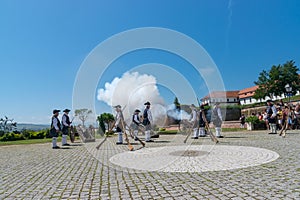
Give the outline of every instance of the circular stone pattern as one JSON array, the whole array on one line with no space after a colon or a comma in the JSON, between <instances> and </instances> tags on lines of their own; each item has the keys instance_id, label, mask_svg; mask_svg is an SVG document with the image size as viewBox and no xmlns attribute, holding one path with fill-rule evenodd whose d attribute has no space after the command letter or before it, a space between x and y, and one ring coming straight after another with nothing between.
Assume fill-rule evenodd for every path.
<instances>
[{"instance_id":1,"label":"circular stone pattern","mask_svg":"<svg viewBox=\"0 0 300 200\"><path fill-rule=\"evenodd\" d=\"M194 157L201 156L209 154L209 152L203 151L187 150L183 151L175 151L170 153L169 155L174 156L179 156L190 157Z\"/></svg>"},{"instance_id":2,"label":"circular stone pattern","mask_svg":"<svg viewBox=\"0 0 300 200\"><path fill-rule=\"evenodd\" d=\"M251 167L274 161L280 156L277 153L273 151L261 148L242 146L211 145L192 145L190 146L170 146L151 148L144 148L140 150L131 152L131 151L120 153L111 157L110 162L116 165L127 168L146 171L176 172L200 172L211 171L228 170Z\"/></svg>"}]
</instances>

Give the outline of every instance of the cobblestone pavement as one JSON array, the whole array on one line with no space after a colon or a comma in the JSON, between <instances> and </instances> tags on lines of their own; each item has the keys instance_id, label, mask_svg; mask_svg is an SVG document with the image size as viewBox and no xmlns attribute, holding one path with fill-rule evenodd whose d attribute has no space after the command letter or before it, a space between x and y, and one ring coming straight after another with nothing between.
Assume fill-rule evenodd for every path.
<instances>
[{"instance_id":1,"label":"cobblestone pavement","mask_svg":"<svg viewBox=\"0 0 300 200\"><path fill-rule=\"evenodd\" d=\"M261 148L276 152L280 156L275 160L261 165L238 169L202 172L170 172L142 171L120 167L108 161L111 157L120 153L127 151L127 145L115 146L116 137L108 138L98 151L95 147L100 141L86 144L76 143L69 147L57 150L51 149L51 144L4 146L0 147L1 158L0 163L1 176L0 183L0 199L223 199L300 199L300 131L290 131L286 138L282 138L277 135L269 135L263 132L224 133L225 138L220 139L219 145L234 146L247 146ZM145 148L169 146L182 146L185 136L180 135L172 136L161 135L154 143L147 143ZM189 140L187 145L199 146L204 145L214 145L207 136L205 139ZM141 145L134 141L133 145L137 150Z\"/></svg>"}]
</instances>

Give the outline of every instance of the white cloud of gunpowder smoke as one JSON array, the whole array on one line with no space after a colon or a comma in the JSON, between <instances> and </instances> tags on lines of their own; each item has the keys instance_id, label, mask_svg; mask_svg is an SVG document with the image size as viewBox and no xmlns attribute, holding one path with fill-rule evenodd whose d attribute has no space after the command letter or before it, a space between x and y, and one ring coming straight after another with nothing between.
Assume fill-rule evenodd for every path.
<instances>
[{"instance_id":1,"label":"white cloud of gunpowder smoke","mask_svg":"<svg viewBox=\"0 0 300 200\"><path fill-rule=\"evenodd\" d=\"M157 87L157 81L155 77L151 75L145 74L140 74L137 72L126 72L121 78L115 77L111 83L107 82L104 87L98 90L97 99L106 103L107 105L112 106L121 105L122 107L127 106L123 111L125 118L129 118L135 109L140 109L143 113L144 107L144 103L148 101L151 103L151 108L153 117L155 122L160 121L163 116L166 115L166 111L163 98L160 95L159 91Z\"/></svg>"}]
</instances>

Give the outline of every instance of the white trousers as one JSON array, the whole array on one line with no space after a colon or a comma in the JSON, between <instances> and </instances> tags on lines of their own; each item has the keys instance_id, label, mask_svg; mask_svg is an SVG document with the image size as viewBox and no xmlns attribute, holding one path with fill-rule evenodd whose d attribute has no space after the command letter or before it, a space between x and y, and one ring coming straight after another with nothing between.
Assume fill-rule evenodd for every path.
<instances>
[{"instance_id":1,"label":"white trousers","mask_svg":"<svg viewBox=\"0 0 300 200\"><path fill-rule=\"evenodd\" d=\"M62 145L67 144L67 135L62 134Z\"/></svg>"},{"instance_id":2,"label":"white trousers","mask_svg":"<svg viewBox=\"0 0 300 200\"><path fill-rule=\"evenodd\" d=\"M124 143L123 142L123 136L122 132L118 132L118 142Z\"/></svg>"},{"instance_id":3,"label":"white trousers","mask_svg":"<svg viewBox=\"0 0 300 200\"><path fill-rule=\"evenodd\" d=\"M150 132L150 130L146 130L148 131L145 131L145 141L149 141L151 137Z\"/></svg>"},{"instance_id":4,"label":"white trousers","mask_svg":"<svg viewBox=\"0 0 300 200\"><path fill-rule=\"evenodd\" d=\"M205 132L204 127L200 127L199 130L200 132L200 136L205 136Z\"/></svg>"},{"instance_id":5,"label":"white trousers","mask_svg":"<svg viewBox=\"0 0 300 200\"><path fill-rule=\"evenodd\" d=\"M195 128L193 129L194 135L194 137L198 137L199 134L198 129L199 128Z\"/></svg>"},{"instance_id":6,"label":"white trousers","mask_svg":"<svg viewBox=\"0 0 300 200\"><path fill-rule=\"evenodd\" d=\"M56 147L57 145L57 137L52 137L52 147Z\"/></svg>"},{"instance_id":7,"label":"white trousers","mask_svg":"<svg viewBox=\"0 0 300 200\"><path fill-rule=\"evenodd\" d=\"M270 128L272 133L277 133L277 128L276 124L272 123L270 123Z\"/></svg>"},{"instance_id":8,"label":"white trousers","mask_svg":"<svg viewBox=\"0 0 300 200\"><path fill-rule=\"evenodd\" d=\"M216 136L221 136L221 127L217 127L215 128L216 132Z\"/></svg>"}]
</instances>

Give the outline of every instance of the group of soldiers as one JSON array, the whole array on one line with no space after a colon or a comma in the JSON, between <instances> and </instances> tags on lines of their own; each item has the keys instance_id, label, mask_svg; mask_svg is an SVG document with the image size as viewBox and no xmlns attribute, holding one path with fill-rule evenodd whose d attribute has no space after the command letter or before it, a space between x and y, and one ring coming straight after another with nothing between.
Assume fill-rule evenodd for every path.
<instances>
[{"instance_id":1,"label":"group of soldiers","mask_svg":"<svg viewBox=\"0 0 300 200\"><path fill-rule=\"evenodd\" d=\"M151 125L153 124L153 120L152 115L150 109L150 102L146 102L144 105L146 106L143 112L143 115L140 116L140 110L136 109L132 116L132 121L130 127L133 133L134 140L138 140L138 133L142 128L145 135L145 142L155 142L151 138ZM199 111L193 103L190 107L192 111L191 113L191 117L189 121L189 128L190 126L193 133L192 139L197 139L200 137L206 137L206 127L209 127L205 112L204 105L201 105ZM118 135L118 142L117 140L116 145L123 144L123 134L126 130L127 125L126 124L122 113L122 109L120 105L116 105L118 106L114 106L116 112L114 128ZM222 116L220 106L217 102L213 108L211 119L215 127L216 132L215 134L217 138L224 138L221 134Z\"/></svg>"},{"instance_id":2,"label":"group of soldiers","mask_svg":"<svg viewBox=\"0 0 300 200\"><path fill-rule=\"evenodd\" d=\"M151 138L151 125L153 124L153 120L150 108L151 104L150 102L147 102L143 104L147 107L145 107L142 117L139 115L141 111L137 109L135 110L133 115L132 117L132 121L130 127L133 131L133 135L135 140L138 140L138 133L141 129L142 126L143 130L144 134L145 132L145 142L154 142ZM118 106L114 106L116 112L114 128L118 135L118 140L116 144L118 145L123 144L123 132L125 132L126 128L126 124L122 113L122 109L120 105L116 105Z\"/></svg>"},{"instance_id":3,"label":"group of soldiers","mask_svg":"<svg viewBox=\"0 0 300 200\"><path fill-rule=\"evenodd\" d=\"M139 131L142 131L145 135L145 142L155 142L151 138L151 128L153 123L153 119L152 114L150 108L151 104L148 100L145 104L144 102L145 108L141 117L139 108L135 110L132 116L132 120L130 126L130 130L132 130L133 136L135 140L139 140L138 135ZM72 122L69 117L70 110L68 109L63 110L64 113L60 122L59 117L60 110L55 109L52 116L50 134L52 137L52 149L57 149L61 148L57 144L57 138L60 132L62 132L62 146L68 146L71 145L67 143L67 138ZM201 105L199 111L193 103L190 107L192 111L190 120L189 121L191 129L192 127L193 134L192 139L198 139L198 137L206 137L206 132L205 128L208 124L205 113L204 107L205 106ZM128 127L124 119L121 105L116 105L118 106L114 106L116 113L114 127L115 132L117 132L118 136L117 145L123 144L123 133L127 134L126 133L126 127ZM221 134L221 129L222 119L221 110L218 103L216 103L212 111L212 121L215 126L216 133L216 137L220 138L224 137Z\"/></svg>"},{"instance_id":4,"label":"group of soldiers","mask_svg":"<svg viewBox=\"0 0 300 200\"><path fill-rule=\"evenodd\" d=\"M205 127L209 128L209 121L208 121L206 116L206 112L204 108L204 105L200 105L199 111L193 103L190 107L192 111L191 113L191 117L189 121L192 127L193 133L192 139L197 139L200 137L205 137L206 135L206 131ZM212 112L211 119L215 127L216 132L215 134L217 138L224 138L221 134L222 117L220 105L219 103L216 103L213 108Z\"/></svg>"},{"instance_id":5,"label":"group of soldiers","mask_svg":"<svg viewBox=\"0 0 300 200\"><path fill-rule=\"evenodd\" d=\"M54 111L53 109L53 115L51 121L50 135L52 136L52 147L53 149L57 149L61 148L57 145L57 137L59 136L59 132L62 132L62 146L69 146L71 145L67 143L67 135L68 137L70 126L71 128L72 121L70 121L69 114L70 110L68 109L63 110L64 113L62 117L62 124L58 118L60 110L55 109Z\"/></svg>"}]
</instances>

